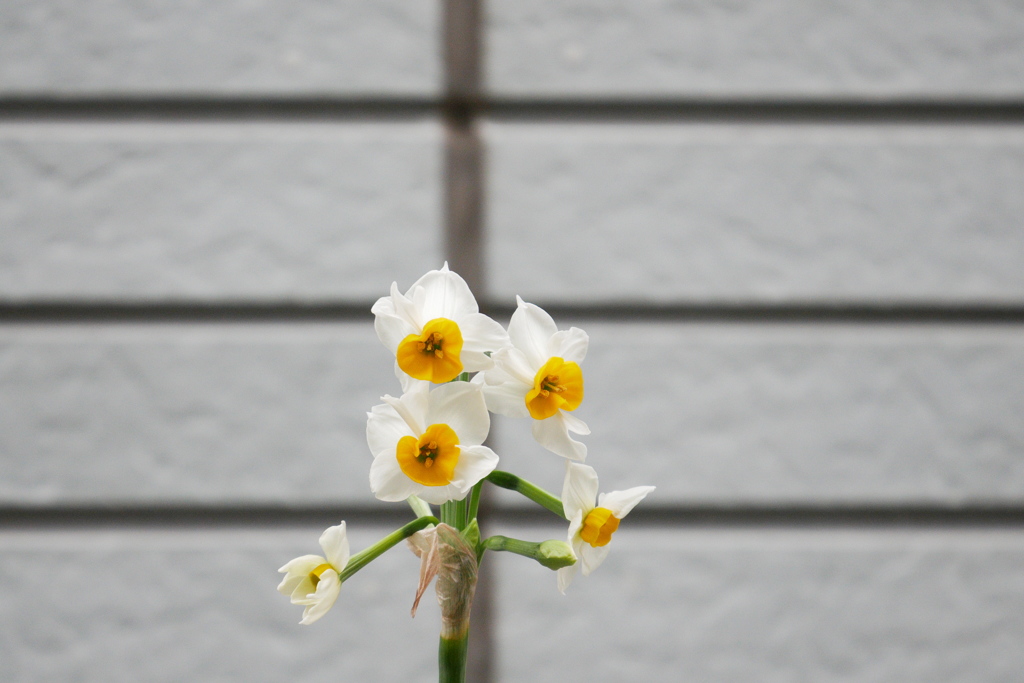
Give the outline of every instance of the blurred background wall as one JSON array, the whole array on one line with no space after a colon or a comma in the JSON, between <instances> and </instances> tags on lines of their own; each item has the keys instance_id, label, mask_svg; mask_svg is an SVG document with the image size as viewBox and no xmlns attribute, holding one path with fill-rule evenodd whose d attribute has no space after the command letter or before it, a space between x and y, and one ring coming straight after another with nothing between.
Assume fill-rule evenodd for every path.
<instances>
[{"instance_id":1,"label":"blurred background wall","mask_svg":"<svg viewBox=\"0 0 1024 683\"><path fill-rule=\"evenodd\" d=\"M368 311L373 300L447 260L472 283L485 310L506 321L517 293L591 333L586 399L578 414L591 425L590 458L606 491L653 483L659 488L620 528L607 563L559 596L551 573L520 558L489 555L474 626L472 681L1019 681L1024 609L1024 8L1015 0L783 2L663 0L538 1L8 0L0 8L0 679L13 681L434 680L438 613L431 604L409 620L418 560L399 547L346 583L336 608L314 627L298 627L299 610L274 591L281 563L316 549L321 530L346 518L357 550L409 518L403 506L379 504L368 490L364 414L381 394L399 391ZM497 422L491 440L505 467L558 491L562 462L534 444L522 423ZM565 527L492 489L491 530L531 539L562 538Z\"/></svg>"}]
</instances>

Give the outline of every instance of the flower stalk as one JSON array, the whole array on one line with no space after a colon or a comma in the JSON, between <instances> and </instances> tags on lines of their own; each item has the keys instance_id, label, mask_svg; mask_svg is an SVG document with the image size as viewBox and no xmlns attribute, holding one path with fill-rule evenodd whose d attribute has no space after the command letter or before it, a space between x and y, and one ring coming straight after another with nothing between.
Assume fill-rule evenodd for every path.
<instances>
[{"instance_id":1,"label":"flower stalk","mask_svg":"<svg viewBox=\"0 0 1024 683\"><path fill-rule=\"evenodd\" d=\"M422 516L386 536L375 544L352 556L340 574L342 583L372 561L397 544L417 532L432 524L436 525L440 522L435 516Z\"/></svg>"},{"instance_id":2,"label":"flower stalk","mask_svg":"<svg viewBox=\"0 0 1024 683\"><path fill-rule=\"evenodd\" d=\"M460 637L448 638L441 636L439 646L439 683L465 683L465 676L468 646L468 631Z\"/></svg>"},{"instance_id":3,"label":"flower stalk","mask_svg":"<svg viewBox=\"0 0 1024 683\"><path fill-rule=\"evenodd\" d=\"M552 494L517 476L505 471L494 470L485 478L496 486L517 492L532 501L547 509L562 518L566 519L562 501Z\"/></svg>"},{"instance_id":4,"label":"flower stalk","mask_svg":"<svg viewBox=\"0 0 1024 683\"><path fill-rule=\"evenodd\" d=\"M482 544L485 549L490 550L510 552L533 559L545 567L554 570L574 565L576 561L576 557L570 545L564 541L548 540L541 542L531 542L503 536L497 535L486 538Z\"/></svg>"}]
</instances>

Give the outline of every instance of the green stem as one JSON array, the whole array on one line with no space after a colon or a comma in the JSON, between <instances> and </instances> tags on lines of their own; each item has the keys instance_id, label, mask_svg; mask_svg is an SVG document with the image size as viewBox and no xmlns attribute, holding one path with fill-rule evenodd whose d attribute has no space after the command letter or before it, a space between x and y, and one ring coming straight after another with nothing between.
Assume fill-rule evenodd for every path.
<instances>
[{"instance_id":1,"label":"green stem","mask_svg":"<svg viewBox=\"0 0 1024 683\"><path fill-rule=\"evenodd\" d=\"M442 634L439 645L439 683L465 683L465 675L468 646L468 612L466 618L466 630L454 638L448 638ZM480 482L474 488L469 500L445 502L441 507L441 518L444 523L457 529L461 532L467 528L475 517L478 510ZM470 381L470 374L464 372L452 381Z\"/></svg>"},{"instance_id":2,"label":"green stem","mask_svg":"<svg viewBox=\"0 0 1024 683\"><path fill-rule=\"evenodd\" d=\"M439 683L465 683L465 674L468 646L468 631L460 637L451 639L441 636L439 646Z\"/></svg>"},{"instance_id":3,"label":"green stem","mask_svg":"<svg viewBox=\"0 0 1024 683\"><path fill-rule=\"evenodd\" d=\"M468 514L470 503L468 497L460 501L450 501L446 502L441 505L441 521L446 524L460 531L465 530L472 518Z\"/></svg>"},{"instance_id":4,"label":"green stem","mask_svg":"<svg viewBox=\"0 0 1024 683\"><path fill-rule=\"evenodd\" d=\"M565 541L549 540L541 542L531 542L503 536L497 535L483 540L482 547L487 550L506 551L533 559L545 567L555 570L575 564L576 558L572 549Z\"/></svg>"},{"instance_id":5,"label":"green stem","mask_svg":"<svg viewBox=\"0 0 1024 683\"><path fill-rule=\"evenodd\" d=\"M395 545L431 524L439 524L438 519L432 516L423 516L409 523L385 537L373 545L352 556L340 575L341 582L345 581L365 566Z\"/></svg>"},{"instance_id":6,"label":"green stem","mask_svg":"<svg viewBox=\"0 0 1024 683\"><path fill-rule=\"evenodd\" d=\"M481 492L483 482L482 480L474 486L470 495L467 524L478 517Z\"/></svg>"},{"instance_id":7,"label":"green stem","mask_svg":"<svg viewBox=\"0 0 1024 683\"><path fill-rule=\"evenodd\" d=\"M566 520L562 502L559 498L548 492L517 476L507 472L495 470L488 475L486 479L496 486L515 491Z\"/></svg>"},{"instance_id":8,"label":"green stem","mask_svg":"<svg viewBox=\"0 0 1024 683\"><path fill-rule=\"evenodd\" d=\"M443 503L440 508L440 515L441 522L458 529L458 524L456 520L457 514L457 506L455 501L448 501Z\"/></svg>"}]
</instances>

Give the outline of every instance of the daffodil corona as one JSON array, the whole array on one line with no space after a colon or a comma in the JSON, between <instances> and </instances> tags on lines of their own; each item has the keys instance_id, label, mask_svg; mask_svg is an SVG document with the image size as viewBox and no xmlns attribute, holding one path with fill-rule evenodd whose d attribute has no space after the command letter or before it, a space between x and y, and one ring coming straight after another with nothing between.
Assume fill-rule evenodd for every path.
<instances>
[{"instance_id":1,"label":"daffodil corona","mask_svg":"<svg viewBox=\"0 0 1024 683\"><path fill-rule=\"evenodd\" d=\"M334 604L339 594L341 586L340 574L349 562L350 550L346 532L346 526L344 521L324 531L319 540L326 557L314 555L305 555L292 560L278 570L286 575L277 588L282 594L290 596L291 602L305 607L300 625L312 624L323 616Z\"/></svg>"},{"instance_id":2,"label":"daffodil corona","mask_svg":"<svg viewBox=\"0 0 1024 683\"><path fill-rule=\"evenodd\" d=\"M583 461L586 456L586 446L570 438L569 433L588 435L590 430L584 422L571 414L581 405L584 397L584 378L579 364L585 357L588 345L588 334L577 328L559 332L551 316L540 308L517 297L518 306L511 319L508 330L511 346L496 351L492 356L494 367L483 372L483 384L489 410L511 417L529 417L533 419L532 431L535 439L548 450L569 459Z\"/></svg>"},{"instance_id":3,"label":"daffodil corona","mask_svg":"<svg viewBox=\"0 0 1024 683\"><path fill-rule=\"evenodd\" d=\"M474 372L490 368L493 364L487 354L509 345L508 336L500 325L479 311L478 305L466 282L456 273L450 271L446 262L440 270L430 271L414 283L404 295L399 292L397 283L392 283L390 296L380 298L371 309L375 316L375 329L380 339L395 355L400 376L437 383L444 383L454 379L464 372Z\"/></svg>"},{"instance_id":4,"label":"daffodil corona","mask_svg":"<svg viewBox=\"0 0 1024 683\"><path fill-rule=\"evenodd\" d=\"M622 519L644 498L656 488L652 486L641 486L622 491L598 494L598 478L594 468L578 463L568 462L562 500L566 518L569 519L568 541L579 561L573 565L559 569L557 573L558 588L563 594L581 565L583 574L588 575L603 562L609 551L608 546Z\"/></svg>"},{"instance_id":5,"label":"daffodil corona","mask_svg":"<svg viewBox=\"0 0 1024 683\"><path fill-rule=\"evenodd\" d=\"M427 382L412 382L408 390L401 398L383 397L385 403L374 407L368 415L367 440L374 457L370 472L371 489L378 498L385 501L403 501L413 494L432 505L463 499L474 485L496 468L499 457L482 444L489 431L489 417L481 389L478 385L465 382L449 383L431 390Z\"/></svg>"}]
</instances>

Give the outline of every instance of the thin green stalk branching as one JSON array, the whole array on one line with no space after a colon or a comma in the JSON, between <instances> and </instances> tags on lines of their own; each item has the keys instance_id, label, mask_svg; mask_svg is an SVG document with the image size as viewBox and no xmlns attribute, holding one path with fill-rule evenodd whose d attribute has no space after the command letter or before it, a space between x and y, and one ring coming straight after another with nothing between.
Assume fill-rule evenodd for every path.
<instances>
[{"instance_id":1,"label":"thin green stalk branching","mask_svg":"<svg viewBox=\"0 0 1024 683\"><path fill-rule=\"evenodd\" d=\"M340 575L342 583L372 561L398 543L431 524L438 524L438 519L432 516L422 516L386 536L375 544L352 556Z\"/></svg>"},{"instance_id":2,"label":"thin green stalk branching","mask_svg":"<svg viewBox=\"0 0 1024 683\"><path fill-rule=\"evenodd\" d=\"M487 481L502 488L515 491L564 519L566 518L562 502L558 497L517 476L507 472L495 470L486 477Z\"/></svg>"}]
</instances>

